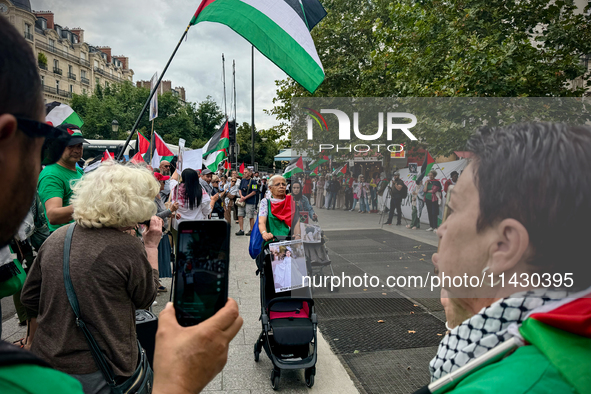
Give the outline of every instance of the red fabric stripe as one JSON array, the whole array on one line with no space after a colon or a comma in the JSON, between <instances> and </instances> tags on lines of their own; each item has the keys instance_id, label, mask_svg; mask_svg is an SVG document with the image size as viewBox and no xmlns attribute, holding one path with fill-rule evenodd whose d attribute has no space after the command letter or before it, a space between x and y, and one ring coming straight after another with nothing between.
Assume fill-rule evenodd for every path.
<instances>
[{"instance_id":1,"label":"red fabric stripe","mask_svg":"<svg viewBox=\"0 0 591 394\"><path fill-rule=\"evenodd\" d=\"M583 337L591 338L591 298L580 298L557 308L549 312L543 313L534 313L529 317L554 327Z\"/></svg>"},{"instance_id":2,"label":"red fabric stripe","mask_svg":"<svg viewBox=\"0 0 591 394\"><path fill-rule=\"evenodd\" d=\"M227 121L225 124L224 130L223 128L222 134L220 138L221 139L229 139L229 126Z\"/></svg>"},{"instance_id":3,"label":"red fabric stripe","mask_svg":"<svg viewBox=\"0 0 591 394\"><path fill-rule=\"evenodd\" d=\"M276 203L271 203L271 211L274 216L281 221L283 221L290 229L292 224L292 214L296 206L292 207L292 196L288 194L283 201Z\"/></svg>"},{"instance_id":4,"label":"red fabric stripe","mask_svg":"<svg viewBox=\"0 0 591 394\"><path fill-rule=\"evenodd\" d=\"M309 307L307 302L303 302L303 306L298 315L296 311L286 312L277 312L271 311L269 312L269 316L271 320L281 318L309 318Z\"/></svg>"},{"instance_id":5,"label":"red fabric stripe","mask_svg":"<svg viewBox=\"0 0 591 394\"><path fill-rule=\"evenodd\" d=\"M202 0L202 1L197 10L195 14L194 13L194 18L198 18L197 17L203 10L206 7L215 1L216 0Z\"/></svg>"}]
</instances>

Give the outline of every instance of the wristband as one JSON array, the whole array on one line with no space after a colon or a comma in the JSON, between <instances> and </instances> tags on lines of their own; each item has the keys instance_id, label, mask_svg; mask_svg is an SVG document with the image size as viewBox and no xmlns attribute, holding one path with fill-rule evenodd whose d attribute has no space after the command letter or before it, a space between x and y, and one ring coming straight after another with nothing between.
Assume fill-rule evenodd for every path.
<instances>
[{"instance_id":1,"label":"wristband","mask_svg":"<svg viewBox=\"0 0 591 394\"><path fill-rule=\"evenodd\" d=\"M262 234L268 233L267 232L267 231L263 231Z\"/></svg>"}]
</instances>

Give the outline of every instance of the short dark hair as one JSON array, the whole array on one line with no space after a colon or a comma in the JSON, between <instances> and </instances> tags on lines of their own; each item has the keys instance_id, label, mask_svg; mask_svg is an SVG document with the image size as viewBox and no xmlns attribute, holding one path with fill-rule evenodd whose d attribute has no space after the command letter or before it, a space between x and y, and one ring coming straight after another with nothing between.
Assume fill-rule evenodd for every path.
<instances>
[{"instance_id":1,"label":"short dark hair","mask_svg":"<svg viewBox=\"0 0 591 394\"><path fill-rule=\"evenodd\" d=\"M586 280L590 279L588 264L588 227L591 222L591 199L588 194L591 189L591 177L587 174L591 164L591 128L586 126L576 126L554 123L521 123L502 128L482 127L467 142L467 150L473 152L475 165L474 177L480 200L480 212L477 224L477 232L506 218L514 218L524 225L528 232L534 255L530 263L541 270L550 271L556 267L562 272L586 272Z\"/></svg>"},{"instance_id":2,"label":"short dark hair","mask_svg":"<svg viewBox=\"0 0 591 394\"><path fill-rule=\"evenodd\" d=\"M33 119L37 119L43 109L43 101L40 78L38 72L36 59L30 46L12 24L5 18L0 15L0 114L7 113L24 116Z\"/></svg>"}]
</instances>

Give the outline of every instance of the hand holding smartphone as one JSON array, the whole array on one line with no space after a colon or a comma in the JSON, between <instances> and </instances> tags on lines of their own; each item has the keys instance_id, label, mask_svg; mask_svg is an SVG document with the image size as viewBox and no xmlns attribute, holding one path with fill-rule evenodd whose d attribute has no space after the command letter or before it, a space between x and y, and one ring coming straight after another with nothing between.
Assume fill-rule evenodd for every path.
<instances>
[{"instance_id":1,"label":"hand holding smartphone","mask_svg":"<svg viewBox=\"0 0 591 394\"><path fill-rule=\"evenodd\" d=\"M181 326L190 326L198 324L212 316L225 305L228 298L229 251L230 229L228 223L223 220L199 220L197 221L184 221L179 224L178 233L178 248L176 256L174 280L173 301L177 320Z\"/></svg>"}]
</instances>

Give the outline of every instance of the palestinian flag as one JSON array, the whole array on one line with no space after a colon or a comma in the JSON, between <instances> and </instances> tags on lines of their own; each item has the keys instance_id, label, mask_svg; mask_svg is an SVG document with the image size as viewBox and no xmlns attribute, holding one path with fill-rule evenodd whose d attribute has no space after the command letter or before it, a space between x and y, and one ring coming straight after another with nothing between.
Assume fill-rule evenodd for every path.
<instances>
[{"instance_id":1,"label":"palestinian flag","mask_svg":"<svg viewBox=\"0 0 591 394\"><path fill-rule=\"evenodd\" d=\"M203 157L204 159L209 155L214 152L220 151L229 147L229 133L228 122L226 121L221 127L202 148Z\"/></svg>"},{"instance_id":2,"label":"palestinian flag","mask_svg":"<svg viewBox=\"0 0 591 394\"><path fill-rule=\"evenodd\" d=\"M316 167L310 174L310 176L318 176L319 174L319 167Z\"/></svg>"},{"instance_id":3,"label":"palestinian flag","mask_svg":"<svg viewBox=\"0 0 591 394\"><path fill-rule=\"evenodd\" d=\"M421 167L421 173L415 181L420 182L429 172L432 168L435 163L435 161L428 151L427 150L425 158Z\"/></svg>"},{"instance_id":4,"label":"palestinian flag","mask_svg":"<svg viewBox=\"0 0 591 394\"><path fill-rule=\"evenodd\" d=\"M144 160L151 165L150 154L148 153L152 152L152 159L157 156L159 156L158 164L163 160L171 161L174 157L174 154L168 147L161 137L154 131L153 145L151 140L148 149L144 155ZM142 147L142 142L140 142L140 152Z\"/></svg>"},{"instance_id":5,"label":"palestinian flag","mask_svg":"<svg viewBox=\"0 0 591 394\"><path fill-rule=\"evenodd\" d=\"M573 294L562 300L546 304L530 312L519 328L519 334L526 343L537 348L560 373L565 380L574 388L574 392L581 393L590 393L591 377L589 373L589 361L591 357L591 293L588 289L579 293Z\"/></svg>"},{"instance_id":6,"label":"palestinian flag","mask_svg":"<svg viewBox=\"0 0 591 394\"><path fill-rule=\"evenodd\" d=\"M106 149L101 160L101 162L108 160L110 160L114 159L114 153L109 152L108 149Z\"/></svg>"},{"instance_id":7,"label":"palestinian flag","mask_svg":"<svg viewBox=\"0 0 591 394\"><path fill-rule=\"evenodd\" d=\"M239 168L238 171L238 175L243 176L244 176L245 167L244 163L242 163Z\"/></svg>"},{"instance_id":8,"label":"palestinian flag","mask_svg":"<svg viewBox=\"0 0 591 394\"><path fill-rule=\"evenodd\" d=\"M229 170L231 169L231 164L227 159L224 163L224 169Z\"/></svg>"},{"instance_id":9,"label":"palestinian flag","mask_svg":"<svg viewBox=\"0 0 591 394\"><path fill-rule=\"evenodd\" d=\"M309 169L312 170L316 169L319 166L324 163L329 161L329 160L328 156L321 156L320 158L309 165Z\"/></svg>"},{"instance_id":10,"label":"palestinian flag","mask_svg":"<svg viewBox=\"0 0 591 394\"><path fill-rule=\"evenodd\" d=\"M46 122L52 126L56 127L64 123L68 123L76 125L80 128L84 123L82 119L78 115L71 107L65 104L54 101L53 103L46 104Z\"/></svg>"},{"instance_id":11,"label":"palestinian flag","mask_svg":"<svg viewBox=\"0 0 591 394\"><path fill-rule=\"evenodd\" d=\"M203 0L189 24L194 25L200 22L215 22L223 24L229 27L248 41L270 60L309 91L313 93L324 80L324 71L309 31L325 16L326 12L318 0Z\"/></svg>"},{"instance_id":12,"label":"palestinian flag","mask_svg":"<svg viewBox=\"0 0 591 394\"><path fill-rule=\"evenodd\" d=\"M346 174L347 173L348 165L346 162L345 164L333 173L333 176L341 176Z\"/></svg>"},{"instance_id":13,"label":"palestinian flag","mask_svg":"<svg viewBox=\"0 0 591 394\"><path fill-rule=\"evenodd\" d=\"M226 152L223 148L222 150L217 151L210 154L206 157L204 158L203 163L204 166L213 172L217 171L218 169L219 164L227 158Z\"/></svg>"},{"instance_id":14,"label":"palestinian flag","mask_svg":"<svg viewBox=\"0 0 591 394\"><path fill-rule=\"evenodd\" d=\"M303 172L304 169L303 160L301 156L297 158L293 160L292 160L286 168L283 174L283 177L287 179L294 175L298 173Z\"/></svg>"}]
</instances>

